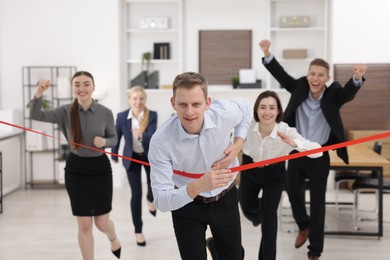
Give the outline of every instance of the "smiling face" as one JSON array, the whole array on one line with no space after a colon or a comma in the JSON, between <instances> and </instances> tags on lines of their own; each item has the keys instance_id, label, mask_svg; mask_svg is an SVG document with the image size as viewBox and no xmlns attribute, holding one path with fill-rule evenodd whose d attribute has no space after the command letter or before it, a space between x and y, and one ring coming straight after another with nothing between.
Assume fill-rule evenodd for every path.
<instances>
[{"instance_id":1,"label":"smiling face","mask_svg":"<svg viewBox=\"0 0 390 260\"><path fill-rule=\"evenodd\" d=\"M144 108L146 103L146 94L141 91L134 91L128 98L128 103L134 112L139 112L143 111Z\"/></svg>"},{"instance_id":2,"label":"smiling face","mask_svg":"<svg viewBox=\"0 0 390 260\"><path fill-rule=\"evenodd\" d=\"M203 126L204 120L204 113L209 107L211 103L211 99L205 96L205 94L200 85L196 85L190 88L178 87L175 92L175 96L171 98L171 102L172 106L176 111L181 124L186 132L190 134L199 134Z\"/></svg>"},{"instance_id":3,"label":"smiling face","mask_svg":"<svg viewBox=\"0 0 390 260\"><path fill-rule=\"evenodd\" d=\"M95 86L94 87L93 79L85 75L79 75L81 76L76 76L72 81L72 85L74 97L77 98L79 103L81 104L92 101L92 94L94 90Z\"/></svg>"},{"instance_id":4,"label":"smiling face","mask_svg":"<svg viewBox=\"0 0 390 260\"><path fill-rule=\"evenodd\" d=\"M326 67L319 65L314 65L314 64L310 66L307 76L307 80L310 88L310 92L312 96L316 101L323 91L325 87L326 82L328 82L330 78L328 69Z\"/></svg>"},{"instance_id":5,"label":"smiling face","mask_svg":"<svg viewBox=\"0 0 390 260\"><path fill-rule=\"evenodd\" d=\"M277 102L275 98L271 96L264 98L260 100L259 105L257 109L257 114L259 121L261 124L274 125L276 121L276 119L279 113L279 110Z\"/></svg>"}]
</instances>

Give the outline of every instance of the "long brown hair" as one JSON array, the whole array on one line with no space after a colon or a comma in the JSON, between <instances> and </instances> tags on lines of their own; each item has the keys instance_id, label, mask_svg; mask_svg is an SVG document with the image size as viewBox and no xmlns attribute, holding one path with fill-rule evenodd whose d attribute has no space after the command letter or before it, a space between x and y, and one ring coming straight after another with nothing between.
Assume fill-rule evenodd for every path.
<instances>
[{"instance_id":1,"label":"long brown hair","mask_svg":"<svg viewBox=\"0 0 390 260\"><path fill-rule=\"evenodd\" d=\"M80 121L79 114L79 107L77 98L74 99L71 109L71 127L73 139L72 148L77 149L80 147L76 144L81 144L83 140ZM72 85L73 84L73 80L77 77L83 75L89 77L92 81L93 85L95 84L94 81L92 74L86 71L77 71L73 76L71 80Z\"/></svg>"},{"instance_id":2,"label":"long brown hair","mask_svg":"<svg viewBox=\"0 0 390 260\"><path fill-rule=\"evenodd\" d=\"M150 113L148 109L145 104L143 110L144 116L140 123L140 128L141 132L145 132L146 128L147 128L149 119L149 115ZM139 86L134 86L129 89L127 95L129 99L134 92L140 92L147 98L146 92L145 91L143 87Z\"/></svg>"}]
</instances>

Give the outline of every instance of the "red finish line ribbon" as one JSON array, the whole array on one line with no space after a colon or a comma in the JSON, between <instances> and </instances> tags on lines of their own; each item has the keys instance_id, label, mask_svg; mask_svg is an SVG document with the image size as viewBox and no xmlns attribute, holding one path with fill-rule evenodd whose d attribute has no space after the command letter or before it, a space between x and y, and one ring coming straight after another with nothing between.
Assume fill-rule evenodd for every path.
<instances>
[{"instance_id":1,"label":"red finish line ribbon","mask_svg":"<svg viewBox=\"0 0 390 260\"><path fill-rule=\"evenodd\" d=\"M379 139L390 137L390 132L386 132L384 133L378 134L353 140L347 141L332 145L325 146L320 148L309 150L301 152L278 157L248 164L230 168L231 172L236 172L276 163L284 161L302 157L313 154L341 148L362 143ZM104 153L147 166L151 166L149 163L121 155L113 153L100 149L72 142L69 142L70 144L79 146L96 151ZM0 123L16 128L42 135L48 137L63 141L68 141L57 137L53 136L31 129L9 123L8 122L0 121ZM177 170L173 170L174 173L183 176L196 179L202 177L204 173L199 174L197 173L189 173L182 171Z\"/></svg>"}]
</instances>

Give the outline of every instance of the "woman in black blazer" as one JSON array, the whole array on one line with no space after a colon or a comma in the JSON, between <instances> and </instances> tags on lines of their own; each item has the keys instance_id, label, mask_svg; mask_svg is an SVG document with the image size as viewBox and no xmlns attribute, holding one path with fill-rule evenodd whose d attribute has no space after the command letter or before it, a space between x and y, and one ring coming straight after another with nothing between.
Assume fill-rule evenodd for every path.
<instances>
[{"instance_id":1,"label":"woman in black blazer","mask_svg":"<svg viewBox=\"0 0 390 260\"><path fill-rule=\"evenodd\" d=\"M296 79L289 75L272 55L269 49L271 44L270 40L262 40L259 44L264 54L263 63L266 68L273 76L291 95L283 119L288 125L295 127L302 136L311 141L316 142L323 146L346 141L340 110L343 105L353 99L365 80L363 76L366 71L366 64L355 64L353 71L353 77L342 87L338 82L334 82L328 86L325 85L330 79L328 63L321 59L314 59L310 64L307 75ZM325 197L327 180L330 164L329 156L326 151L322 157L314 159L303 157L289 161L286 181L286 186L292 208L294 218L300 230L295 243L296 248L301 247L309 237L310 242L308 255L309 259L319 259L323 250L325 211ZM306 178L310 180L310 218L306 211L304 194L302 192ZM336 153L344 162L348 163L347 148L339 148Z\"/></svg>"},{"instance_id":2,"label":"woman in black blazer","mask_svg":"<svg viewBox=\"0 0 390 260\"><path fill-rule=\"evenodd\" d=\"M116 121L116 130L118 138L118 142L112 149L112 153L117 154L119 149L122 136L125 142L123 152L123 156L146 162L148 162L148 153L150 140L157 128L157 112L148 110L146 103L147 96L143 87L135 86L128 90L128 101L130 108L122 112L118 113ZM146 242L142 232L143 221L142 220L142 180L141 176L142 169L142 165L128 160L122 160L124 166L126 170L132 194L130 204L133 222L135 228L136 240L138 246L145 246ZM156 209L150 184L150 167L144 165L147 179L147 199L150 213L156 217ZM118 157L113 155L112 160L117 163Z\"/></svg>"}]
</instances>

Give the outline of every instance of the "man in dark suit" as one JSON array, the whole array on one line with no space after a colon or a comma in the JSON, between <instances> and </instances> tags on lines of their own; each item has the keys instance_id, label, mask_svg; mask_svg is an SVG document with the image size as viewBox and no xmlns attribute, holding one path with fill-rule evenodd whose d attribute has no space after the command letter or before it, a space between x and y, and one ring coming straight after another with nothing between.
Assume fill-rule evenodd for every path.
<instances>
[{"instance_id":1,"label":"man in dark suit","mask_svg":"<svg viewBox=\"0 0 390 260\"><path fill-rule=\"evenodd\" d=\"M259 44L264 54L263 63L266 68L273 76L291 95L289 102L285 111L283 120L291 126L297 128L299 133L308 140L316 142L324 146L344 142L346 138L340 113L341 106L353 99L365 80L363 76L366 71L366 65L362 64L354 65L353 75L343 88L337 81L328 86L325 84L330 80L329 69L329 64L324 60L317 58L310 63L308 74L297 79L290 76L272 55L269 49L271 44L270 40L262 40ZM322 157L316 158L303 157L289 161L286 186L292 208L294 218L299 228L299 232L295 244L295 248L300 248L309 237L308 255L309 259L318 259L323 251L324 237L325 207L325 194L330 165L329 153L325 152ZM304 193L304 184L306 179L309 179L310 195L310 218L306 211ZM336 153L346 163L348 163L347 148L339 148Z\"/></svg>"}]
</instances>

